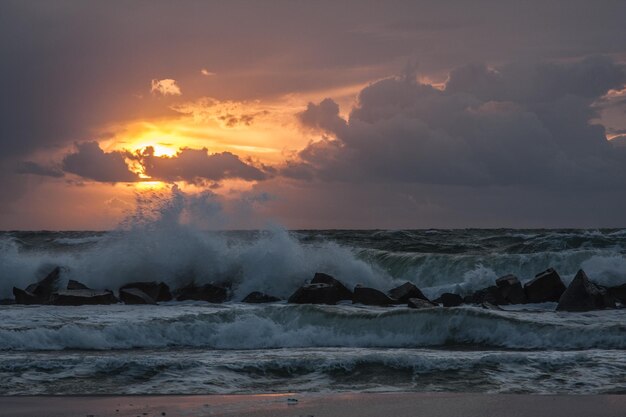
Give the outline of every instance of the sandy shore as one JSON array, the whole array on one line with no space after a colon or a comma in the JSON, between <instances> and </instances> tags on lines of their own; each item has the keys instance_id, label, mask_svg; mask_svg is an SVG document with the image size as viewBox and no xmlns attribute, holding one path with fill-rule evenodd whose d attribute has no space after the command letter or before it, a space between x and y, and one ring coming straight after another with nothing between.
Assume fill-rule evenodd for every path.
<instances>
[{"instance_id":1,"label":"sandy shore","mask_svg":"<svg viewBox=\"0 0 626 417\"><path fill-rule=\"evenodd\" d=\"M417 417L421 416L436 417L450 416L477 417L562 417L622 417L626 415L626 395L569 396L565 395L512 395L421 393L382 393L378 394L291 394L179 396L175 395L147 396L95 396L75 397L71 396L53 397L40 396L26 397L0 397L0 416L23 417L110 417L176 416L305 417L343 416L348 417Z\"/></svg>"},{"instance_id":2,"label":"sandy shore","mask_svg":"<svg viewBox=\"0 0 626 417\"><path fill-rule=\"evenodd\" d=\"M536 417L622 417L626 415L626 396L611 395L578 396L552 395L546 396L437 393L369 393L365 394L293 394L181 396L64 396L0 397L0 416L23 417L49 417L72 416L83 417L206 416L273 417L318 417L335 416L358 417L383 417L387 416L402 417L441 417L445 416L482 417L502 416L521 417L529 416Z\"/></svg>"}]
</instances>

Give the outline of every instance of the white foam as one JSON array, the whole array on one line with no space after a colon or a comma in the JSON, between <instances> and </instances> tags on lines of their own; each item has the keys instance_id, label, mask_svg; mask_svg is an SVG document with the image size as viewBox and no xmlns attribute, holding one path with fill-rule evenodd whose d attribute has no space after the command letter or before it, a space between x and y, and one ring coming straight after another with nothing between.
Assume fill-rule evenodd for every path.
<instances>
[{"instance_id":1,"label":"white foam","mask_svg":"<svg viewBox=\"0 0 626 417\"><path fill-rule=\"evenodd\" d=\"M40 307L19 310L15 308L4 310L5 323L0 326L0 350L118 349L180 347L202 347L220 349L296 348L311 347L411 347L442 346L458 344L523 349L555 348L560 349L586 349L591 348L626 349L626 328L623 324L626 312L620 310L585 314L567 314L527 312L495 312L472 308L415 310L406 308L384 309L367 309L349 306L330 307L281 305L254 307L230 303L217 309L199 305L125 308L121 306L90 308L56 308Z\"/></svg>"}]
</instances>

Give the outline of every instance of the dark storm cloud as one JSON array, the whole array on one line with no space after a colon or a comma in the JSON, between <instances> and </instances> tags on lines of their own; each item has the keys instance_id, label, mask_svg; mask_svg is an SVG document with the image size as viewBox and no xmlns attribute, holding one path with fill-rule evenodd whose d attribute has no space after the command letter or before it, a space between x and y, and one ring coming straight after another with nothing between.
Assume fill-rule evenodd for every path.
<instances>
[{"instance_id":1,"label":"dark storm cloud","mask_svg":"<svg viewBox=\"0 0 626 417\"><path fill-rule=\"evenodd\" d=\"M40 148L67 144L83 139L94 125L115 120L163 113L164 109L145 97L138 104L135 95L149 95L150 81L167 77L176 80L186 92L226 99L245 99L325 88L370 80L388 72L411 56L418 59L421 70L430 73L473 61L507 62L513 59L562 58L598 53L624 53L626 3L613 1L590 2L574 0L551 1L474 1L470 8L465 0L444 2L397 0L390 4L378 1L304 2L280 1L262 4L254 1L213 2L106 2L5 0L0 5L0 50L5 58L0 69L0 85L4 97L0 114L0 154L4 156L23 155ZM217 76L203 77L199 71L209 65Z\"/></svg>"},{"instance_id":2,"label":"dark storm cloud","mask_svg":"<svg viewBox=\"0 0 626 417\"><path fill-rule=\"evenodd\" d=\"M116 151L110 152L106 152L102 150L97 142L93 141L76 144L76 151L65 156L62 162L63 171L77 175L84 178L100 182L107 182L111 183L120 182L130 182L138 180L138 175L130 171L125 161L125 153Z\"/></svg>"},{"instance_id":3,"label":"dark storm cloud","mask_svg":"<svg viewBox=\"0 0 626 417\"><path fill-rule=\"evenodd\" d=\"M209 154L206 149L194 149L186 148L182 149L174 156L155 156L152 147L147 147L143 153L134 156L144 168L144 173L152 179L166 181L183 181L194 183L206 181L217 181L236 178L251 181L266 179L266 174L259 169L242 161L237 155L227 152Z\"/></svg>"},{"instance_id":4,"label":"dark storm cloud","mask_svg":"<svg viewBox=\"0 0 626 417\"><path fill-rule=\"evenodd\" d=\"M96 141L75 144L76 150L64 157L61 165L64 171L93 181L110 183L121 182L132 182L141 181L140 177L129 169L127 159L135 161L143 167L143 173L153 180L172 182L177 181L184 181L190 183L202 183L206 181L220 181L224 179L240 179L250 181L265 180L268 174L258 168L241 160L237 155L227 152L209 154L206 148L202 149L183 148L173 156L155 156L153 147L147 147L142 151L134 153L120 151L104 152ZM58 176L58 172L50 170L36 164L28 162L21 165L25 172L45 176Z\"/></svg>"},{"instance_id":5,"label":"dark storm cloud","mask_svg":"<svg viewBox=\"0 0 626 417\"><path fill-rule=\"evenodd\" d=\"M427 85L400 78L388 78L372 84L361 91L357 105L352 111L348 122L339 122L339 107L327 98L318 105L312 104L298 117L306 126L319 128L337 137L312 143L299 154L302 170L314 170L319 178L355 181L389 181L460 185L513 185L608 186L626 183L626 155L608 144L603 126L590 124L590 120L597 116L592 104L611 89L620 89L626 82L625 67L603 57L592 57L577 62L563 63L513 64L494 69L481 65L463 66L452 71L443 91ZM294 161L284 174L294 172Z\"/></svg>"},{"instance_id":6,"label":"dark storm cloud","mask_svg":"<svg viewBox=\"0 0 626 417\"><path fill-rule=\"evenodd\" d=\"M26 161L19 163L16 169L16 172L22 174L29 174L59 178L64 176L63 171L59 168L55 166L48 166L44 165L31 161Z\"/></svg>"},{"instance_id":7,"label":"dark storm cloud","mask_svg":"<svg viewBox=\"0 0 626 417\"><path fill-rule=\"evenodd\" d=\"M17 199L23 197L40 178L18 173L52 174L41 167L18 165L48 151L58 151L94 136L94 130L108 124L168 115L175 97L149 94L152 79L175 79L188 101L207 95L222 100L253 100L304 92L313 92L369 82L394 73L410 58L417 58L421 74L441 81L440 75L467 62L488 62L491 66L518 60L530 62L539 59L558 61L604 53L625 60L626 2L575 0L494 1L438 0L274 2L242 1L193 1L109 2L4 0L0 2L0 190L0 212L4 214ZM367 93L381 95L380 104L362 105L361 114L352 116L339 141L318 142L302 153L302 160L288 163L283 173L299 178L379 178L453 183L461 178L466 184L537 182L543 172L547 179L587 170L609 172L609 165L622 163L616 155L609 155L598 127L588 127L589 101L608 73L595 63L598 79L580 78L592 84L575 86L572 94L542 103L523 97L536 89L530 75L514 78L527 84L503 90L494 86L493 75L480 66L456 74L456 92L443 93L392 81L376 83ZM337 131L342 124L330 102L307 125ZM451 107L451 115L423 109L419 119L409 111L421 103L438 109ZM554 89L571 89L576 74L568 73L564 79L549 82ZM472 155L483 148L498 156L505 147L510 156L500 160ZM99 178L131 176L117 163L118 176L100 173ZM561 166L553 176L543 158ZM469 85L475 90L481 76L488 85L485 89L467 91ZM427 138L418 145L408 140L419 133ZM511 133L498 143L492 136L506 132ZM216 74L208 77L199 72L205 67ZM527 147L514 137L527 137ZM353 142L365 136L363 147ZM458 134L452 127L473 133ZM369 124L377 129L368 133Z\"/></svg>"},{"instance_id":8,"label":"dark storm cloud","mask_svg":"<svg viewBox=\"0 0 626 417\"><path fill-rule=\"evenodd\" d=\"M339 106L332 99L326 98L318 104L309 103L306 110L297 115L300 122L306 127L340 133L347 125L346 121L339 116Z\"/></svg>"}]
</instances>

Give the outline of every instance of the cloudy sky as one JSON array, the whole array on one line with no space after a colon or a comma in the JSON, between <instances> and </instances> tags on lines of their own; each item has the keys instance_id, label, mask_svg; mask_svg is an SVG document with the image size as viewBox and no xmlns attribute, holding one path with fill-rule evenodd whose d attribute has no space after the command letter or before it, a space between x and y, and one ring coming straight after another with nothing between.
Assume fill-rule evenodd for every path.
<instances>
[{"instance_id":1,"label":"cloudy sky","mask_svg":"<svg viewBox=\"0 0 626 417\"><path fill-rule=\"evenodd\" d=\"M172 190L222 208L221 228L255 228L272 221L294 228L562 227L626 227L626 1L460 1L151 1L113 2L0 0L0 229L111 229L145 196Z\"/></svg>"}]
</instances>

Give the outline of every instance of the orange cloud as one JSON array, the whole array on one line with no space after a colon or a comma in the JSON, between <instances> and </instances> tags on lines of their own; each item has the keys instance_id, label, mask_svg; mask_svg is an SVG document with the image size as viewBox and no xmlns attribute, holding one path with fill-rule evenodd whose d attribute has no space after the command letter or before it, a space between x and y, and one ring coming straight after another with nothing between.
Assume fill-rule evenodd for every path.
<instances>
[{"instance_id":1,"label":"orange cloud","mask_svg":"<svg viewBox=\"0 0 626 417\"><path fill-rule=\"evenodd\" d=\"M159 80L154 78L151 82L151 93L165 96L169 95L178 96L182 95L181 90L177 83L175 79L163 79Z\"/></svg>"}]
</instances>

